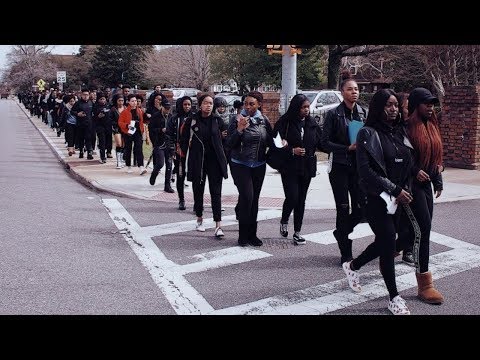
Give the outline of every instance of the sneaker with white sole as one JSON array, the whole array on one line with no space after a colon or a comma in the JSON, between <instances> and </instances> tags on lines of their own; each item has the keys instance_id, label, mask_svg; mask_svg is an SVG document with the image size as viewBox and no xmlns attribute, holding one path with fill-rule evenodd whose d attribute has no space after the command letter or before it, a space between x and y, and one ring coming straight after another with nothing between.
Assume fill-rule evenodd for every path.
<instances>
[{"instance_id":1,"label":"sneaker with white sole","mask_svg":"<svg viewBox=\"0 0 480 360\"><path fill-rule=\"evenodd\" d=\"M147 173L147 169L143 166L141 166L139 167L140 175L143 175Z\"/></svg>"},{"instance_id":2,"label":"sneaker with white sole","mask_svg":"<svg viewBox=\"0 0 480 360\"><path fill-rule=\"evenodd\" d=\"M361 288L359 280L359 275L357 271L351 270L351 266L350 268L351 261L347 262L343 262L342 267L347 277L348 282L351 289L356 292L360 292Z\"/></svg>"},{"instance_id":3,"label":"sneaker with white sole","mask_svg":"<svg viewBox=\"0 0 480 360\"><path fill-rule=\"evenodd\" d=\"M197 221L196 228L197 231L201 232L205 232L206 230L204 224L203 226L203 221Z\"/></svg>"},{"instance_id":4,"label":"sneaker with white sole","mask_svg":"<svg viewBox=\"0 0 480 360\"><path fill-rule=\"evenodd\" d=\"M293 236L293 240L295 245L304 245L306 244L306 240L305 238L301 236L299 232L295 232Z\"/></svg>"},{"instance_id":5,"label":"sneaker with white sole","mask_svg":"<svg viewBox=\"0 0 480 360\"><path fill-rule=\"evenodd\" d=\"M398 295L388 302L388 310L394 315L410 315L410 311L407 306L405 300Z\"/></svg>"},{"instance_id":6,"label":"sneaker with white sole","mask_svg":"<svg viewBox=\"0 0 480 360\"><path fill-rule=\"evenodd\" d=\"M214 233L215 237L220 238L224 236L224 233L222 229L220 228L222 227L216 227L215 231Z\"/></svg>"}]
</instances>

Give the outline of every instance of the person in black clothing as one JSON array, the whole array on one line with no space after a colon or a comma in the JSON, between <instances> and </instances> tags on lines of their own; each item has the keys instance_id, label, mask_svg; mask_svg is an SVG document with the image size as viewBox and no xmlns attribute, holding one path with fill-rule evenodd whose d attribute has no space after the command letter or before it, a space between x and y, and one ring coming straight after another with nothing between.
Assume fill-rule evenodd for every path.
<instances>
[{"instance_id":1,"label":"person in black clothing","mask_svg":"<svg viewBox=\"0 0 480 360\"><path fill-rule=\"evenodd\" d=\"M443 190L442 172L444 168L443 163L443 146L437 118L433 108L439 101L430 91L424 88L416 88L410 92L408 100L408 110L407 133L413 145L415 162L413 169L413 181L412 188L413 200L411 207L413 215L419 226L419 234L415 234L414 228L410 227L411 240L407 243L414 243L413 250L416 269L416 276L418 287L418 298L429 304L441 304L444 300L443 295L433 286L432 275L428 268L429 260L430 235L433 215L433 197L432 186L436 199L440 196Z\"/></svg>"},{"instance_id":2,"label":"person in black clothing","mask_svg":"<svg viewBox=\"0 0 480 360\"><path fill-rule=\"evenodd\" d=\"M282 139L286 141L283 149L291 155L291 161L286 162L280 170L285 197L282 210L282 215L280 223L280 234L284 237L288 237L288 222L293 209L294 221L294 229L293 240L296 245L301 245L306 244L306 240L300 234L304 216L306 196L312 178L316 176L317 166L316 152L320 145L320 129L318 124L309 114L310 100L303 94L298 94L293 97L285 114L276 123L274 129L274 137L279 133Z\"/></svg>"},{"instance_id":3,"label":"person in black clothing","mask_svg":"<svg viewBox=\"0 0 480 360\"><path fill-rule=\"evenodd\" d=\"M398 235L396 249L396 256L400 255L400 252L403 252L402 259L403 262L411 266L415 266L413 255L413 243L409 243L411 236L410 231L414 231L412 230L410 221L407 216L406 212L402 212L402 216L400 220L400 224ZM397 94L399 105L399 115L400 119L399 123L406 129L408 118L408 93L401 92Z\"/></svg>"},{"instance_id":4,"label":"person in black clothing","mask_svg":"<svg viewBox=\"0 0 480 360\"><path fill-rule=\"evenodd\" d=\"M110 117L108 115L110 108L107 102L106 96L102 93L97 93L97 100L93 107L93 121L97 137L98 137L98 144L100 155L100 163L106 163L106 150L109 143L111 148L112 137Z\"/></svg>"},{"instance_id":5,"label":"person in black clothing","mask_svg":"<svg viewBox=\"0 0 480 360\"><path fill-rule=\"evenodd\" d=\"M92 118L93 103L90 99L90 93L88 89L84 89L81 94L81 98L76 102L71 110L71 114L75 116L77 119L76 129L77 143L80 150L79 154L79 158L84 158L84 148L88 149L87 150L87 159L93 159L93 155L91 133L91 128L93 127Z\"/></svg>"},{"instance_id":6,"label":"person in black clothing","mask_svg":"<svg viewBox=\"0 0 480 360\"><path fill-rule=\"evenodd\" d=\"M167 129L166 133L175 150L174 161L174 170L176 177L176 184L179 200L179 210L185 210L184 185L186 171L185 173L186 158L181 156L180 139L180 130L188 117L192 115L191 108L192 110L192 100L189 96L185 96L177 100L176 113L173 117L170 118L167 124Z\"/></svg>"},{"instance_id":7,"label":"person in black clothing","mask_svg":"<svg viewBox=\"0 0 480 360\"><path fill-rule=\"evenodd\" d=\"M206 178L208 174L209 187L213 214L213 218L216 223L215 236L218 238L225 236L221 227L221 203L222 177L226 179L228 177L227 166L227 161L224 153L223 142L227 135L227 128L222 119L212 114L213 106L213 97L208 94L203 94L198 99L200 111L186 120L181 130L180 145L182 153L182 157L188 157L187 166L187 180L192 181L194 200L194 208L197 218L197 231L205 232L205 227L203 221L203 198Z\"/></svg>"},{"instance_id":8,"label":"person in black clothing","mask_svg":"<svg viewBox=\"0 0 480 360\"><path fill-rule=\"evenodd\" d=\"M167 123L164 114L166 111L164 108L165 103L161 95L156 95L154 99L154 105L146 111L146 115L149 119L148 129L149 129L150 138L153 148L153 162L154 166L150 178L150 184L154 186L157 177L166 160L167 138L166 131ZM173 192L169 179L166 178L164 186L164 191Z\"/></svg>"},{"instance_id":9,"label":"person in black clothing","mask_svg":"<svg viewBox=\"0 0 480 360\"><path fill-rule=\"evenodd\" d=\"M230 121L226 144L230 151L230 170L239 194L238 210L239 230L238 245L243 246L249 245L260 246L264 243L257 236L257 221L259 197L266 171L266 160L265 156L267 148L272 146L272 128L268 119L260 110L263 100L263 95L256 90L248 93L245 99L245 107L235 120Z\"/></svg>"},{"instance_id":10,"label":"person in black clothing","mask_svg":"<svg viewBox=\"0 0 480 360\"><path fill-rule=\"evenodd\" d=\"M395 214L387 213L387 202L381 197L381 193L397 203L408 205L413 199L410 193L411 173L413 162L412 153L413 149L402 126L397 126L398 118L398 99L392 89L382 89L374 94L370 103L366 126L362 127L357 136L356 158L360 184L367 196L366 209L366 216L369 224L375 235L374 241L355 259L343 263L342 267L346 275L350 288L356 292L361 292L358 271L361 267L380 256L380 270L386 285L389 295L388 309L395 315L409 315L410 312L405 302L398 294L395 276L394 258L396 234L398 230L398 218L402 207L397 207Z\"/></svg>"},{"instance_id":11,"label":"person in black clothing","mask_svg":"<svg viewBox=\"0 0 480 360\"><path fill-rule=\"evenodd\" d=\"M337 241L341 256L341 263L352 259L352 240L347 237L363 217L361 206L363 196L359 190L355 156L356 144L350 142L348 131L349 123L354 120L363 121L366 117L366 111L357 104L359 92L357 83L350 77L350 73L346 72L341 75L343 79L340 85L340 89L344 100L339 106L331 110L326 114L322 134L322 147L325 152L330 153L331 169L329 177L336 205L336 228L333 233Z\"/></svg>"}]
</instances>

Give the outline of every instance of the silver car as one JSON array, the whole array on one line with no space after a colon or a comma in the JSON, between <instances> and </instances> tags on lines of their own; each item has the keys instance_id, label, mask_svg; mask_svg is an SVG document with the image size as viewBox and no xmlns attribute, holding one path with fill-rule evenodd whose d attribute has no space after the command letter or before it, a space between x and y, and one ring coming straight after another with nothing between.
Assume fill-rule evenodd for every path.
<instances>
[{"instance_id":1,"label":"silver car","mask_svg":"<svg viewBox=\"0 0 480 360\"><path fill-rule=\"evenodd\" d=\"M326 114L329 110L338 106L343 100L343 98L340 91L332 90L323 90L307 91L299 90L298 92L303 94L307 97L311 104L310 107L310 114L317 122L321 126L323 126L324 119Z\"/></svg>"}]
</instances>

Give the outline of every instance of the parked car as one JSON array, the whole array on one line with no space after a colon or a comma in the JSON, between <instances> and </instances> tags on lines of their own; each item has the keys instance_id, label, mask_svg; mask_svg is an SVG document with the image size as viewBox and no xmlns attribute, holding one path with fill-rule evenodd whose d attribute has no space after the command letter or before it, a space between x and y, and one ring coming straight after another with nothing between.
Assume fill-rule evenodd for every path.
<instances>
[{"instance_id":1,"label":"parked car","mask_svg":"<svg viewBox=\"0 0 480 360\"><path fill-rule=\"evenodd\" d=\"M343 98L340 91L332 90L323 90L307 91L299 90L298 92L303 94L307 97L311 104L310 107L310 114L317 122L321 126L323 126L324 119L326 114L329 110L338 106L343 100Z\"/></svg>"},{"instance_id":2,"label":"parked car","mask_svg":"<svg viewBox=\"0 0 480 360\"><path fill-rule=\"evenodd\" d=\"M175 110L176 100L184 96L188 96L193 99L192 100L192 111L196 111L198 107L197 94L202 91L194 88L172 88L170 89L173 93L173 102L172 106L173 110Z\"/></svg>"}]
</instances>

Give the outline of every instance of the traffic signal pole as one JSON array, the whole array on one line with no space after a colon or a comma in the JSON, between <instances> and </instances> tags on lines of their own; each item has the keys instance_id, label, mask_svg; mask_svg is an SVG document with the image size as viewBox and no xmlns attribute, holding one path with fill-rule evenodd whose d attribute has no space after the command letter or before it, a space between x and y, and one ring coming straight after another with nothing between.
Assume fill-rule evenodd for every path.
<instances>
[{"instance_id":1,"label":"traffic signal pole","mask_svg":"<svg viewBox=\"0 0 480 360\"><path fill-rule=\"evenodd\" d=\"M281 101L280 112L281 114L285 113L292 98L296 93L297 87L296 83L297 75L297 56L296 52L292 53L290 45L282 45L282 80Z\"/></svg>"}]
</instances>

